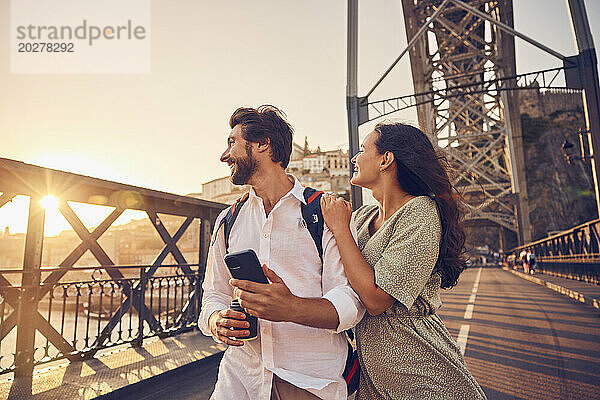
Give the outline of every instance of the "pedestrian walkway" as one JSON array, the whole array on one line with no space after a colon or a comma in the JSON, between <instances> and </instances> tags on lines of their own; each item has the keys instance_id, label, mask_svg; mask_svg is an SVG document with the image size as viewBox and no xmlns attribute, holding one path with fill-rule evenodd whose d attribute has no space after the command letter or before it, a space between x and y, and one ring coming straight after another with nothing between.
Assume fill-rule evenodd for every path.
<instances>
[{"instance_id":1,"label":"pedestrian walkway","mask_svg":"<svg viewBox=\"0 0 600 400\"><path fill-rule=\"evenodd\" d=\"M539 284L582 303L588 304L600 311L600 285L545 274L528 275L520 271L508 268L507 266L502 268L522 278L530 281Z\"/></svg>"},{"instance_id":2,"label":"pedestrian walkway","mask_svg":"<svg viewBox=\"0 0 600 400\"><path fill-rule=\"evenodd\" d=\"M31 387L17 378L0 380L0 400L20 400L91 399L103 395L108 399L147 398L156 399L170 397L162 391L165 381L177 382L182 371L189 376L189 365L196 365L204 360L208 361L212 370L216 371L214 359L226 349L225 345L215 343L213 339L205 336L196 330L162 339L158 337L147 341L140 347L123 346L106 350L90 360L69 362L65 360L57 365L36 369ZM151 385L155 393L147 393L143 396L126 392L128 387L141 391L141 385L134 385L145 381ZM213 388L207 388L208 394ZM195 398L190 395L186 399Z\"/></svg>"}]
</instances>

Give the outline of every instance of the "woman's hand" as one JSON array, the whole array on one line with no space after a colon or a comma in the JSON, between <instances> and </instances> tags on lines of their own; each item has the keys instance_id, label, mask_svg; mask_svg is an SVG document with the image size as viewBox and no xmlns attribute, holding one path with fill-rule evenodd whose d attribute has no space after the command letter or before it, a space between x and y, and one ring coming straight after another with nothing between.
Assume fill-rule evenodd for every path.
<instances>
[{"instance_id":1,"label":"woman's hand","mask_svg":"<svg viewBox=\"0 0 600 400\"><path fill-rule=\"evenodd\" d=\"M340 232L345 229L349 231L349 227L352 214L352 208L350 203L341 198L337 198L337 195L326 193L321 196L320 202L324 220L327 225L334 235L338 232Z\"/></svg>"}]
</instances>

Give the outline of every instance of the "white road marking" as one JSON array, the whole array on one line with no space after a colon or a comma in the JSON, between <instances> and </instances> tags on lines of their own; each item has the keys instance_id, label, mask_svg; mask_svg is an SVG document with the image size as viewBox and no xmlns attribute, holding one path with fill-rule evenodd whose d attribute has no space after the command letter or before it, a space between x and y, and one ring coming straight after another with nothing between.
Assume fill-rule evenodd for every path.
<instances>
[{"instance_id":1,"label":"white road marking","mask_svg":"<svg viewBox=\"0 0 600 400\"><path fill-rule=\"evenodd\" d=\"M472 319L473 310L474 306L474 304L468 304L466 308L465 314L464 315L464 319Z\"/></svg>"},{"instance_id":2,"label":"white road marking","mask_svg":"<svg viewBox=\"0 0 600 400\"><path fill-rule=\"evenodd\" d=\"M472 319L473 311L480 280L482 271L482 268L479 268L473 285L472 292L469 298L466 308L464 316L464 320ZM462 355L466 354L465 353L468 336L470 328L470 325L466 324L462 324L460 329L457 341L459 347Z\"/></svg>"},{"instance_id":3,"label":"white road marking","mask_svg":"<svg viewBox=\"0 0 600 400\"><path fill-rule=\"evenodd\" d=\"M470 328L470 325L466 324L462 325L461 326L460 331L458 336L457 343L458 346L462 355L464 356L466 348L467 341Z\"/></svg>"}]
</instances>

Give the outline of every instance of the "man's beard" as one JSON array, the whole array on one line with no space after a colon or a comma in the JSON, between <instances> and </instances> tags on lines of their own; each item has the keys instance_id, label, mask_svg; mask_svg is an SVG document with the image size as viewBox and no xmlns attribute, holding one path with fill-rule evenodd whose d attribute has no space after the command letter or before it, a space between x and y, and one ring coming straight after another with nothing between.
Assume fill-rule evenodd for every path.
<instances>
[{"instance_id":1,"label":"man's beard","mask_svg":"<svg viewBox=\"0 0 600 400\"><path fill-rule=\"evenodd\" d=\"M255 158L253 157L251 145L246 143L246 149L247 157L233 160L234 166L234 171L231 177L232 183L236 185L243 185L247 184L249 180L252 176L257 168L257 164Z\"/></svg>"}]
</instances>

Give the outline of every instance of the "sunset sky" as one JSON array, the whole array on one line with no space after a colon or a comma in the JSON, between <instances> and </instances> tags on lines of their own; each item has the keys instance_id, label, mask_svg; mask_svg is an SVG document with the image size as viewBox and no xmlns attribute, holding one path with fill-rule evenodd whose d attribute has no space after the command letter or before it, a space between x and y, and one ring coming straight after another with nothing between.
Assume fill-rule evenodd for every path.
<instances>
[{"instance_id":1,"label":"sunset sky","mask_svg":"<svg viewBox=\"0 0 600 400\"><path fill-rule=\"evenodd\" d=\"M346 0L238 1L221 2L201 0L151 1L151 74L10 74L9 52L10 0L0 0L0 54L0 117L1 157L179 194L201 191L202 183L228 174L228 169L218 161L228 133L228 118L237 107L271 103L284 110L295 129L295 140L302 144L306 135L312 146L327 149L348 146L345 101L346 63ZM364 94L406 45L400 0L361 0L360 4L359 91ZM514 0L516 29L569 56L576 52L565 0ZM374 94L373 99L412 93L412 81L407 56ZM519 73L560 66L558 61L517 39L517 63ZM9 224L12 231L22 230L24 225L11 219L25 203L19 199L21 205L8 205L0 209L0 229ZM588 0L586 4L596 46L600 45L600 1ZM394 116L404 121L417 122L413 110ZM371 125L363 128L363 134L371 129Z\"/></svg>"}]
</instances>

